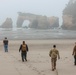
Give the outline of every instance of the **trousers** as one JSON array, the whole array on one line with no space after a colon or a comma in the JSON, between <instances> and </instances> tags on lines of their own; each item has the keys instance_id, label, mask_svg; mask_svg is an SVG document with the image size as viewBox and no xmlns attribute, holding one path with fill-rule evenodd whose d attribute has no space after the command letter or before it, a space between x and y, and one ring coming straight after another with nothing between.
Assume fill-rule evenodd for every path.
<instances>
[{"instance_id":1,"label":"trousers","mask_svg":"<svg viewBox=\"0 0 76 75\"><path fill-rule=\"evenodd\" d=\"M22 61L24 61L24 59L27 60L26 56L27 58L27 52L23 52L21 53Z\"/></svg>"},{"instance_id":2,"label":"trousers","mask_svg":"<svg viewBox=\"0 0 76 75\"><path fill-rule=\"evenodd\" d=\"M56 69L56 64L57 58L51 58L52 69Z\"/></svg>"},{"instance_id":3,"label":"trousers","mask_svg":"<svg viewBox=\"0 0 76 75\"><path fill-rule=\"evenodd\" d=\"M4 48L5 52L8 52L8 45L4 45Z\"/></svg>"},{"instance_id":4,"label":"trousers","mask_svg":"<svg viewBox=\"0 0 76 75\"><path fill-rule=\"evenodd\" d=\"M76 65L76 55L74 55L74 65Z\"/></svg>"}]
</instances>

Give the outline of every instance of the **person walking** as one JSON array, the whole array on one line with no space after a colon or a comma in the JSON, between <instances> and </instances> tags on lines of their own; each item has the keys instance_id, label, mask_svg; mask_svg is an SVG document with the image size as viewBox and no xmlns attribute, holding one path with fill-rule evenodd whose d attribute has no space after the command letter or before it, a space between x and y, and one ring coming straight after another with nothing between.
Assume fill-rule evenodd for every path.
<instances>
[{"instance_id":1,"label":"person walking","mask_svg":"<svg viewBox=\"0 0 76 75\"><path fill-rule=\"evenodd\" d=\"M72 55L74 56L74 64L76 67L76 43L75 41L75 46L74 46Z\"/></svg>"},{"instance_id":2,"label":"person walking","mask_svg":"<svg viewBox=\"0 0 76 75\"><path fill-rule=\"evenodd\" d=\"M19 52L21 51L22 62L23 61L24 63L24 58L26 62L27 60L27 58L28 46L25 42L24 40L23 43L20 45Z\"/></svg>"},{"instance_id":3,"label":"person walking","mask_svg":"<svg viewBox=\"0 0 76 75\"><path fill-rule=\"evenodd\" d=\"M3 41L4 48L5 52L8 52L8 40L6 36L5 39Z\"/></svg>"},{"instance_id":4,"label":"person walking","mask_svg":"<svg viewBox=\"0 0 76 75\"><path fill-rule=\"evenodd\" d=\"M60 58L59 52L56 48L56 45L53 45L53 49L50 50L49 55L51 58L52 70L53 72L56 68L56 64L57 58L57 55L59 60Z\"/></svg>"}]
</instances>

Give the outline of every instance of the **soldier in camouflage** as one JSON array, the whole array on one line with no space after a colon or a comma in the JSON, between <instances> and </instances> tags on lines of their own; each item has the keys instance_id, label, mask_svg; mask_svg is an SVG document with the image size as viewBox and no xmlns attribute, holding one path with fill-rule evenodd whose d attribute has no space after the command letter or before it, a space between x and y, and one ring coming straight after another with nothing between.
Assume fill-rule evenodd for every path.
<instances>
[{"instance_id":1,"label":"soldier in camouflage","mask_svg":"<svg viewBox=\"0 0 76 75\"><path fill-rule=\"evenodd\" d=\"M75 46L74 46L72 55L74 56L74 64L76 67L76 43L75 41Z\"/></svg>"},{"instance_id":2,"label":"soldier in camouflage","mask_svg":"<svg viewBox=\"0 0 76 75\"><path fill-rule=\"evenodd\" d=\"M53 45L53 49L50 50L49 55L51 58L52 70L53 72L56 68L56 64L57 58L57 55L59 60L60 58L59 52L56 48L56 45Z\"/></svg>"}]
</instances>

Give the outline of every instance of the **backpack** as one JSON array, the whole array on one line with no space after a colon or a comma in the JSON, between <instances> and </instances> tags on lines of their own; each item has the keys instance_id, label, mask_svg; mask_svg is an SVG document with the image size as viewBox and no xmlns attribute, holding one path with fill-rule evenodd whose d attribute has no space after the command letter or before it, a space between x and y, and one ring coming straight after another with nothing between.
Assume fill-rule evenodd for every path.
<instances>
[{"instance_id":1,"label":"backpack","mask_svg":"<svg viewBox=\"0 0 76 75\"><path fill-rule=\"evenodd\" d=\"M22 51L26 51L26 44L22 44Z\"/></svg>"},{"instance_id":2,"label":"backpack","mask_svg":"<svg viewBox=\"0 0 76 75\"><path fill-rule=\"evenodd\" d=\"M53 58L57 58L57 50L53 49L55 50L52 50L51 57Z\"/></svg>"}]
</instances>

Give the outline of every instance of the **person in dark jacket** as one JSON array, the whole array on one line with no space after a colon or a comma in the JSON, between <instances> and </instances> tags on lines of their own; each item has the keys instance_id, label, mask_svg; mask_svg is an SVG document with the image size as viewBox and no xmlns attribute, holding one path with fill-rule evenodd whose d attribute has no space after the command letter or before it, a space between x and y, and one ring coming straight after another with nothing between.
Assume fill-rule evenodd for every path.
<instances>
[{"instance_id":1,"label":"person in dark jacket","mask_svg":"<svg viewBox=\"0 0 76 75\"><path fill-rule=\"evenodd\" d=\"M4 48L5 52L8 52L8 40L6 36L5 39L3 41Z\"/></svg>"},{"instance_id":2,"label":"person in dark jacket","mask_svg":"<svg viewBox=\"0 0 76 75\"><path fill-rule=\"evenodd\" d=\"M21 51L22 62L23 61L24 63L24 58L26 62L27 60L27 58L28 46L25 42L24 40L23 43L20 45L19 52Z\"/></svg>"},{"instance_id":3,"label":"person in dark jacket","mask_svg":"<svg viewBox=\"0 0 76 75\"><path fill-rule=\"evenodd\" d=\"M74 56L74 65L76 65L76 43L75 41L75 46L74 46L72 55Z\"/></svg>"}]
</instances>

